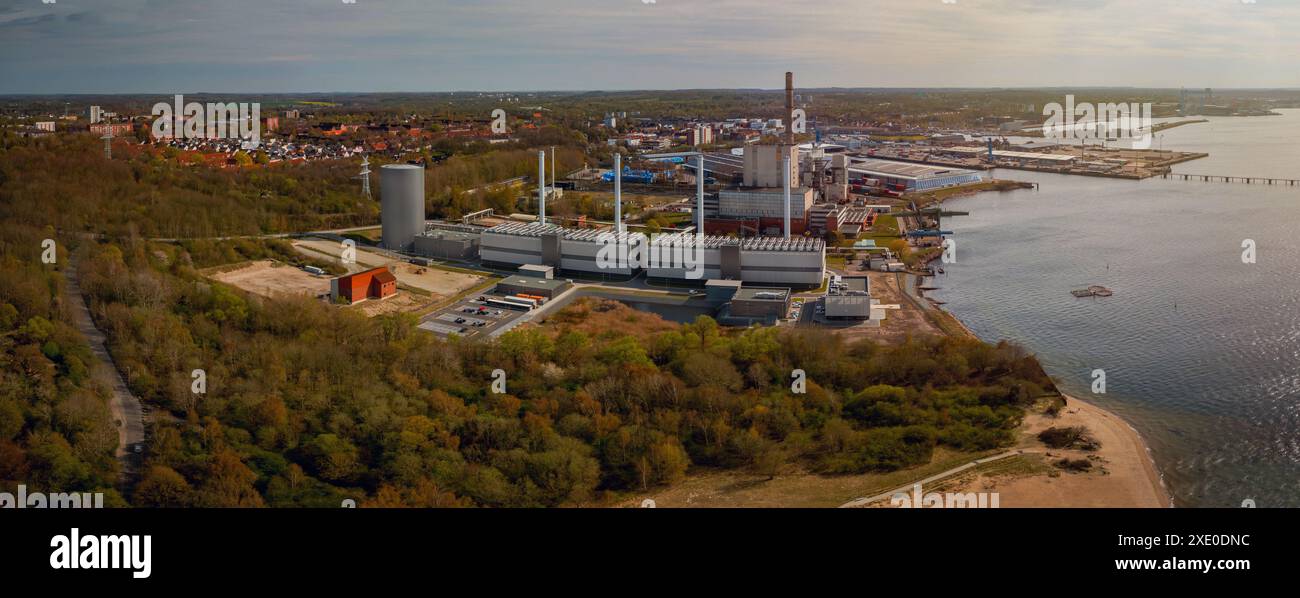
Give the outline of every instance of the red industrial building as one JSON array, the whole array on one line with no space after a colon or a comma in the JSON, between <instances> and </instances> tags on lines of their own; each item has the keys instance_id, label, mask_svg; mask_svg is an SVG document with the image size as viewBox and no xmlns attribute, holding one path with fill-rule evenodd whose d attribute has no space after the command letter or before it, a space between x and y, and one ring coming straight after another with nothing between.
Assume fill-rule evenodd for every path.
<instances>
[{"instance_id":1,"label":"red industrial building","mask_svg":"<svg viewBox=\"0 0 1300 598\"><path fill-rule=\"evenodd\" d=\"M338 301L341 296L351 304L370 298L381 299L395 294L397 289L397 280L387 267L380 267L344 276L331 280L331 300Z\"/></svg>"}]
</instances>

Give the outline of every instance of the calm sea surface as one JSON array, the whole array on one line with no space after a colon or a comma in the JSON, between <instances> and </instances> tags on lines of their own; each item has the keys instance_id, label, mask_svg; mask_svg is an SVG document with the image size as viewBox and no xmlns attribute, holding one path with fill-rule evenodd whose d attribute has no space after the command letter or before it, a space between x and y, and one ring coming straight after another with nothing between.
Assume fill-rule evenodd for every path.
<instances>
[{"instance_id":1,"label":"calm sea surface","mask_svg":"<svg viewBox=\"0 0 1300 598\"><path fill-rule=\"evenodd\" d=\"M1013 340L1035 353L1065 391L1119 413L1145 436L1178 506L1238 506L1249 497L1260 506L1300 506L1300 241L1300 187L1161 180L1131 181L1001 170L995 177L1040 182L1040 189L967 197L948 202L948 207L972 212L946 221L943 228L955 231L956 261L931 283L943 289L932 294L986 341ZM1209 153L1210 157L1174 166L1174 172L1300 178L1300 110L1285 110L1282 117L1217 118L1160 132L1152 147ZM1112 288L1114 297L1077 299L1069 291L1095 283ZM1092 371L1105 370L1106 393L1092 394ZM1243 264L1243 240L1255 241L1258 263Z\"/></svg>"}]
</instances>

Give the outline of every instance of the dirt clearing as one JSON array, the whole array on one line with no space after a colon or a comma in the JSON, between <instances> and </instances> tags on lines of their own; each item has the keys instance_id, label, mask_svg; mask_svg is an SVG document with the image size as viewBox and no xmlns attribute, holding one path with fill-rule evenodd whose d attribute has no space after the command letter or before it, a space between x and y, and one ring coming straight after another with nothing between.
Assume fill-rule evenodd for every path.
<instances>
[{"instance_id":1,"label":"dirt clearing","mask_svg":"<svg viewBox=\"0 0 1300 598\"><path fill-rule=\"evenodd\" d=\"M251 293L266 297L304 295L314 297L330 293L330 277L313 275L293 266L270 260L261 260L233 266L224 266L207 270L206 275L214 280L234 286Z\"/></svg>"}]
</instances>

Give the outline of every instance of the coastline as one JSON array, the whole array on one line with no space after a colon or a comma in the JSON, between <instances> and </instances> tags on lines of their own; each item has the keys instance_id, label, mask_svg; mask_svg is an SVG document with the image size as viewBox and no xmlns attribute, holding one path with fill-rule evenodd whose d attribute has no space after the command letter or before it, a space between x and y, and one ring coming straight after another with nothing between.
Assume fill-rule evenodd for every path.
<instances>
[{"instance_id":1,"label":"coastline","mask_svg":"<svg viewBox=\"0 0 1300 598\"><path fill-rule=\"evenodd\" d=\"M1071 406L1077 407L1082 411L1093 411L1091 415L1094 420L1103 421L1114 429L1120 437L1126 451L1136 454L1136 464L1140 469L1140 475L1135 475L1134 484L1143 478L1149 486L1150 492L1156 499L1160 507L1174 507L1172 497L1164 483L1163 476L1155 462L1148 444L1138 431L1128 422L1113 412L1071 395L1062 395L1066 398L1068 410Z\"/></svg>"},{"instance_id":2,"label":"coastline","mask_svg":"<svg viewBox=\"0 0 1300 598\"><path fill-rule=\"evenodd\" d=\"M932 482L931 488L940 492L997 494L1001 508L1168 508L1174 506L1143 439L1128 423L1114 413L1065 394L1067 404L1056 417L1040 413L1028 414L1021 428L1022 436L1017 446L1008 453L996 458L1012 457ZM1094 450L1046 448L1037 438L1038 433L1048 428L1083 426L1100 446ZM1085 471L1068 471L1055 464L1067 459L1073 462L1086 462L1090 467ZM878 501L871 506L886 506Z\"/></svg>"},{"instance_id":3,"label":"coastline","mask_svg":"<svg viewBox=\"0 0 1300 598\"><path fill-rule=\"evenodd\" d=\"M1039 414L1027 414L1023 427L1025 434L1020 447L1028 454L1040 454L1045 458L1100 458L1104 473L1100 475L1064 473L1004 479L980 476L964 481L963 485L985 491L994 490L1000 493L1004 507L1125 507L1166 508L1175 506L1146 441L1131 424L1115 413L1074 396L1062 393L1067 403L1057 418ZM1097 451L1046 450L1037 442L1036 434L1048 426L1085 426L1102 445ZM933 306L937 311L945 314L972 338L978 338L960 318L938 306Z\"/></svg>"}]
</instances>

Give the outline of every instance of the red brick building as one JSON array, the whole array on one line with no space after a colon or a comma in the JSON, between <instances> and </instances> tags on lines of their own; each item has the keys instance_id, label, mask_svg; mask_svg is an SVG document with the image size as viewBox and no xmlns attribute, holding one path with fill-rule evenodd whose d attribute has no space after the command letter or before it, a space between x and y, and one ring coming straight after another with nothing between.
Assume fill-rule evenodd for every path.
<instances>
[{"instance_id":1,"label":"red brick building","mask_svg":"<svg viewBox=\"0 0 1300 598\"><path fill-rule=\"evenodd\" d=\"M397 280L387 267L379 267L373 269L336 278L331 281L331 299L336 302L341 297L351 304L370 298L381 299L395 294L397 289Z\"/></svg>"}]
</instances>

